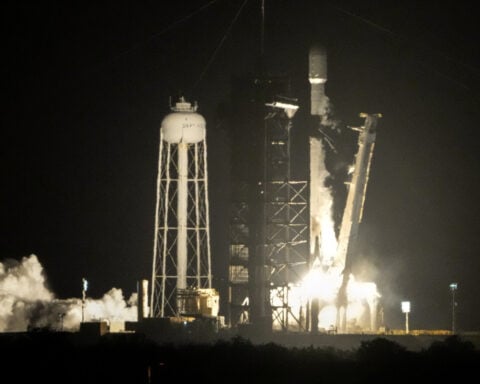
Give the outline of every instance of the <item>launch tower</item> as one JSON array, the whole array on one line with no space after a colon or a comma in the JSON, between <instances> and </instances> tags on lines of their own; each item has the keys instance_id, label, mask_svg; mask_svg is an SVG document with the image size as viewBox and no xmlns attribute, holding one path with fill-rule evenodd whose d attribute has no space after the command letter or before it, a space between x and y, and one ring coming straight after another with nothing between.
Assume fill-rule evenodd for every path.
<instances>
[{"instance_id":1,"label":"launch tower","mask_svg":"<svg viewBox=\"0 0 480 384\"><path fill-rule=\"evenodd\" d=\"M289 290L305 272L308 254L308 221L307 182L292 177L291 160L291 144L292 120L298 108L297 100L284 96L288 91L288 77L259 76L246 79L238 79L234 86L232 129L235 143L232 165L233 189L230 235L229 290L229 325L250 324L256 330L287 330L291 328L301 329L303 320L300 313L293 311L289 304Z\"/></svg>"}]
</instances>

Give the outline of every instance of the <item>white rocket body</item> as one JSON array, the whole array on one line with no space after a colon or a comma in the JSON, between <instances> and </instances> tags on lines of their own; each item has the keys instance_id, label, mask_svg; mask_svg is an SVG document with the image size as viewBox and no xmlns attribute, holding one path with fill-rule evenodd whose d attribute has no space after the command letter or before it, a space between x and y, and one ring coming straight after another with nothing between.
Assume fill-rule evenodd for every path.
<instances>
[{"instance_id":1,"label":"white rocket body","mask_svg":"<svg viewBox=\"0 0 480 384\"><path fill-rule=\"evenodd\" d=\"M314 46L310 48L309 57L309 81L311 85L311 115L315 115L320 116L324 114L326 101L325 98L325 84L327 80L327 57L325 49L320 46Z\"/></svg>"}]
</instances>

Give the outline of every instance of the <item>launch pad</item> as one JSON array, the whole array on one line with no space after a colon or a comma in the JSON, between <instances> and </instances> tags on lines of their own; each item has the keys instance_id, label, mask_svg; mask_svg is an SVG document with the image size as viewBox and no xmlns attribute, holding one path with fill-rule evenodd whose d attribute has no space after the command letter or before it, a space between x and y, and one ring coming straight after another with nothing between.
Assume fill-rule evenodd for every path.
<instances>
[{"instance_id":1,"label":"launch pad","mask_svg":"<svg viewBox=\"0 0 480 384\"><path fill-rule=\"evenodd\" d=\"M325 144L326 115L329 101L325 93L327 77L327 54L321 46L312 46L309 55L309 81L311 88L309 127L295 127L295 116L300 106L297 99L289 93L289 79L281 76L272 77L266 74L236 79L233 85L232 108L229 124L232 136L232 184L228 284L226 308L220 308L221 301L212 286L206 134L206 120L197 112L197 106L182 98L171 108L172 112L163 119L160 131L160 141L153 265L151 284L150 306L141 317L181 319L217 316L223 310L228 328L251 329L267 334L273 331L340 334L378 332L377 300L380 296L373 282L357 282L352 274L350 258L355 251L363 210L378 121L380 114L361 114L365 124L353 129L359 132L355 160L351 177L348 181L348 194L337 239L333 218L331 191L326 187ZM309 158L304 166L308 171L302 178L291 164L296 160L291 137L298 129L308 130Z\"/></svg>"}]
</instances>

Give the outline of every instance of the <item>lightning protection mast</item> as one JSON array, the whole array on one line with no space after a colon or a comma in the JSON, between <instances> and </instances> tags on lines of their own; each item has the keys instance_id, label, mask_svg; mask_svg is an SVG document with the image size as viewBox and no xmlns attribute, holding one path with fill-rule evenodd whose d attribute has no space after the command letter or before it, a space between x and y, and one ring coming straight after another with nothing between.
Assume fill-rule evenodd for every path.
<instances>
[{"instance_id":1,"label":"lightning protection mast","mask_svg":"<svg viewBox=\"0 0 480 384\"><path fill-rule=\"evenodd\" d=\"M189 300L201 291L211 290L212 285L208 193L206 129L205 118L196 112L197 106L193 106L182 97L172 108L172 112L163 119L160 130L160 141L158 169L153 258L150 306L150 317L177 317L193 310L186 307Z\"/></svg>"}]
</instances>

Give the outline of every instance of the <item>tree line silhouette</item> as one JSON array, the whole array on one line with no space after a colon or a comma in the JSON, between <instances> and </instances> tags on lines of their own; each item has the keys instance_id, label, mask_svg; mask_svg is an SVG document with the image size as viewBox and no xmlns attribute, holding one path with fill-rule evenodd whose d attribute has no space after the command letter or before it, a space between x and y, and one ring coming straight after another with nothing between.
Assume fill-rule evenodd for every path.
<instances>
[{"instance_id":1,"label":"tree line silhouette","mask_svg":"<svg viewBox=\"0 0 480 384\"><path fill-rule=\"evenodd\" d=\"M32 332L0 335L0 346L3 352L3 371L9 378L2 383L19 383L43 380L49 383L169 383L186 381L216 383L402 383L412 380L430 382L450 380L456 382L466 375L475 374L480 366L480 352L472 342L464 340L458 335L450 336L441 341L433 341L430 346L419 351L412 351L396 342L380 337L367 341L362 341L358 348L342 350L331 347L287 347L274 343L254 344L247 339L237 336L227 340L220 340L210 343L175 344L155 342L141 334L105 334L92 341L76 337L71 334L59 332Z\"/></svg>"}]
</instances>

